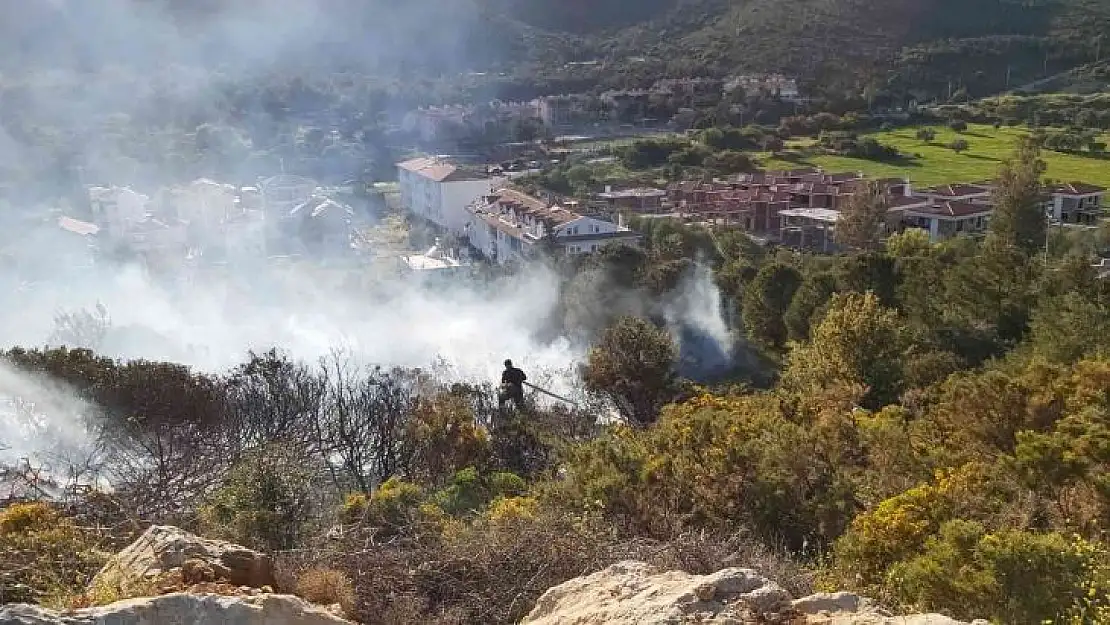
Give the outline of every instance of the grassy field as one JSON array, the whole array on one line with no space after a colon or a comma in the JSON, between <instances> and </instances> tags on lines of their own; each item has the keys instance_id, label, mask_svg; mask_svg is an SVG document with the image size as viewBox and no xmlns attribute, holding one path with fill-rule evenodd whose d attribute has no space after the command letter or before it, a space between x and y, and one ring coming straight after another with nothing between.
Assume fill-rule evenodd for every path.
<instances>
[{"instance_id":1,"label":"grassy field","mask_svg":"<svg viewBox=\"0 0 1110 625\"><path fill-rule=\"evenodd\" d=\"M944 127L935 127L937 135L933 142L927 144L915 138L916 128L903 128L871 135L884 144L892 145L907 156L920 155L903 164L885 164L867 160L836 156L817 156L797 161L777 159L768 154L761 155L763 166L769 169L787 169L808 165L819 166L828 171L861 171L874 176L908 177L917 185L930 185L949 182L969 182L993 177L1002 161L1011 154L1016 140L1029 132L1025 127L1005 127L997 129L986 125L970 125L966 132L959 134ZM1048 166L1047 177L1063 181L1080 181L1110 187L1110 157L1063 154L1046 150L1042 154ZM957 137L963 137L969 144L969 149L959 155L944 146Z\"/></svg>"}]
</instances>

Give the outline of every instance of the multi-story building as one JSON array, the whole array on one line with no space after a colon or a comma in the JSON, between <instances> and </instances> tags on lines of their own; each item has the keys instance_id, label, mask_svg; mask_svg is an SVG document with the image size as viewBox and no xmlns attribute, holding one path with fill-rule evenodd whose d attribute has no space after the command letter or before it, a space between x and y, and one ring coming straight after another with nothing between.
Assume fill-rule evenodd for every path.
<instances>
[{"instance_id":1,"label":"multi-story building","mask_svg":"<svg viewBox=\"0 0 1110 625\"><path fill-rule=\"evenodd\" d=\"M500 264L527 259L535 254L538 246L545 242L554 246L557 251L568 254L590 253L611 242L638 243L641 236L623 225L583 215L558 205L550 205L546 202L514 189L503 188L479 199L468 207L469 222L466 228L466 236L471 246L486 257Z\"/></svg>"},{"instance_id":2,"label":"multi-story building","mask_svg":"<svg viewBox=\"0 0 1110 625\"><path fill-rule=\"evenodd\" d=\"M467 207L478 198L502 183L503 179L492 179L484 175L468 171L438 158L414 158L397 164L402 206L411 213L457 235L461 234L468 221Z\"/></svg>"},{"instance_id":3,"label":"multi-story building","mask_svg":"<svg viewBox=\"0 0 1110 625\"><path fill-rule=\"evenodd\" d=\"M1095 225L1102 216L1105 188L1080 182L1072 182L1055 186L1049 189L1050 196L1045 205L1046 213L1054 222L1065 224Z\"/></svg>"}]
</instances>

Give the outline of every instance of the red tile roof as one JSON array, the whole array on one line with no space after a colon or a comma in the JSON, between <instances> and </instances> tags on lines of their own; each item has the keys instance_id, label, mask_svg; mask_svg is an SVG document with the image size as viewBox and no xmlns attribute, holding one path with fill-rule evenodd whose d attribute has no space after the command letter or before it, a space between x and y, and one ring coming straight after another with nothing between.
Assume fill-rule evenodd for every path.
<instances>
[{"instance_id":1,"label":"red tile roof","mask_svg":"<svg viewBox=\"0 0 1110 625\"><path fill-rule=\"evenodd\" d=\"M97 234L100 229L98 225L68 217L62 216L58 221L59 226L64 229L73 233L86 236Z\"/></svg>"},{"instance_id":2,"label":"red tile roof","mask_svg":"<svg viewBox=\"0 0 1110 625\"><path fill-rule=\"evenodd\" d=\"M491 203L497 204L499 209L506 209L518 214L524 214L558 225L571 222L581 217L580 215L561 207L555 206L550 206L544 201L522 192L514 189L505 188L494 192Z\"/></svg>"},{"instance_id":3,"label":"red tile roof","mask_svg":"<svg viewBox=\"0 0 1110 625\"><path fill-rule=\"evenodd\" d=\"M434 158L421 157L398 163L398 167L437 182L473 181L483 179L483 177L463 170L453 164Z\"/></svg>"}]
</instances>

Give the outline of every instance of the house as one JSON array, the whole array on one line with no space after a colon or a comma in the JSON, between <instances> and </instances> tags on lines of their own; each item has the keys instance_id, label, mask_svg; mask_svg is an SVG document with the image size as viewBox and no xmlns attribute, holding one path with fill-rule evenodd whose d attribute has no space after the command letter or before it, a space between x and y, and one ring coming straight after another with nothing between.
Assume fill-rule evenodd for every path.
<instances>
[{"instance_id":1,"label":"house","mask_svg":"<svg viewBox=\"0 0 1110 625\"><path fill-rule=\"evenodd\" d=\"M163 256L184 258L188 245L187 225L183 221L167 219L163 220L150 217L133 225L128 234L127 241L129 247L137 253L149 256Z\"/></svg>"},{"instance_id":2,"label":"house","mask_svg":"<svg viewBox=\"0 0 1110 625\"><path fill-rule=\"evenodd\" d=\"M817 208L802 207L779 210L780 230L779 238L782 243L800 248L814 247L827 253L834 244L833 233L841 215L840 211L827 208Z\"/></svg>"},{"instance_id":3,"label":"house","mask_svg":"<svg viewBox=\"0 0 1110 625\"><path fill-rule=\"evenodd\" d=\"M985 232L989 224L992 208L989 204L960 201L935 201L927 200L920 203L901 206L903 223L906 227L922 228L928 232L931 240L936 241L946 239L960 234L977 235Z\"/></svg>"},{"instance_id":4,"label":"house","mask_svg":"<svg viewBox=\"0 0 1110 625\"><path fill-rule=\"evenodd\" d=\"M796 79L779 74L771 74L769 75L743 75L734 77L727 80L724 85L724 93L731 93L740 89L746 94L762 93L777 97L785 101L795 101L802 100Z\"/></svg>"},{"instance_id":5,"label":"house","mask_svg":"<svg viewBox=\"0 0 1110 625\"><path fill-rule=\"evenodd\" d=\"M293 239L299 240L299 248L305 252L321 256L340 255L350 252L351 246L351 231L354 211L351 207L321 195L316 195L306 202L295 207L290 211L287 234Z\"/></svg>"},{"instance_id":6,"label":"house","mask_svg":"<svg viewBox=\"0 0 1110 625\"><path fill-rule=\"evenodd\" d=\"M263 208L268 219L276 223L288 217L294 208L309 201L315 193L318 186L316 181L302 176L283 174L261 180L259 187L262 197Z\"/></svg>"},{"instance_id":7,"label":"house","mask_svg":"<svg viewBox=\"0 0 1110 625\"><path fill-rule=\"evenodd\" d=\"M659 213L662 209L662 201L667 195L667 191L651 188L637 188L614 191L611 187L607 186L605 192L597 194L597 198L601 200L612 210L626 210L641 213Z\"/></svg>"},{"instance_id":8,"label":"house","mask_svg":"<svg viewBox=\"0 0 1110 625\"><path fill-rule=\"evenodd\" d=\"M218 183L202 177L186 185L165 190L165 201L170 202L174 212L168 217L174 217L207 230L218 227L234 212L238 191L234 185Z\"/></svg>"},{"instance_id":9,"label":"house","mask_svg":"<svg viewBox=\"0 0 1110 625\"><path fill-rule=\"evenodd\" d=\"M125 234L147 217L149 196L139 193L128 187L109 186L109 187L93 186L88 188L91 214L94 222L103 227L106 232L113 236Z\"/></svg>"},{"instance_id":10,"label":"house","mask_svg":"<svg viewBox=\"0 0 1110 625\"><path fill-rule=\"evenodd\" d=\"M467 207L478 198L489 193L494 186L502 183L503 179L492 179L484 175L468 171L446 161L433 157L421 157L397 163L402 206L411 213L436 225L453 234L460 235L468 222Z\"/></svg>"},{"instance_id":11,"label":"house","mask_svg":"<svg viewBox=\"0 0 1110 625\"><path fill-rule=\"evenodd\" d=\"M592 105L593 100L590 96L580 95L559 95L540 98L534 102L537 115L546 127L553 128L572 126L581 123L597 121L601 116L600 107Z\"/></svg>"},{"instance_id":12,"label":"house","mask_svg":"<svg viewBox=\"0 0 1110 625\"><path fill-rule=\"evenodd\" d=\"M1103 199L1106 189L1098 186L1079 182L1073 182L1055 186L1049 189L1050 196L1045 205L1046 213L1055 222L1066 224L1094 225L1101 219L1103 212Z\"/></svg>"},{"instance_id":13,"label":"house","mask_svg":"<svg viewBox=\"0 0 1110 625\"><path fill-rule=\"evenodd\" d=\"M640 236L623 225L580 214L558 205L551 205L542 200L513 189L503 188L481 197L468 208L469 221L466 230L466 237L471 246L486 257L500 264L532 258L541 242L552 245L558 251L568 254L591 253L610 242L621 241L634 243L640 241Z\"/></svg>"}]
</instances>

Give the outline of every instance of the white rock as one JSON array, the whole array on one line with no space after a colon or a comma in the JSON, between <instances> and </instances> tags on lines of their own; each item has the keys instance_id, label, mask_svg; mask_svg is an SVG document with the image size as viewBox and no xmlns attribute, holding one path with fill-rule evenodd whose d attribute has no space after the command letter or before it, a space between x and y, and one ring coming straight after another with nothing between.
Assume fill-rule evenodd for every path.
<instances>
[{"instance_id":1,"label":"white rock","mask_svg":"<svg viewBox=\"0 0 1110 625\"><path fill-rule=\"evenodd\" d=\"M793 609L804 614L816 615L821 613L858 612L867 608L868 600L855 594L846 592L837 592L835 593L818 593L795 600L792 604Z\"/></svg>"},{"instance_id":2,"label":"white rock","mask_svg":"<svg viewBox=\"0 0 1110 625\"><path fill-rule=\"evenodd\" d=\"M228 542L203 538L172 526L151 526L133 543L111 558L92 581L92 585L104 584L112 587L138 578L153 577L180 567L188 560L200 560L206 563L218 578L222 578L237 586L261 587L275 585L272 562L265 554Z\"/></svg>"},{"instance_id":3,"label":"white rock","mask_svg":"<svg viewBox=\"0 0 1110 625\"><path fill-rule=\"evenodd\" d=\"M313 606L296 597L285 595L229 596L176 593L156 597L127 600L105 606L60 613L37 606L18 604L0 607L0 625L350 625L349 621L344 620L319 607Z\"/></svg>"},{"instance_id":4,"label":"white rock","mask_svg":"<svg viewBox=\"0 0 1110 625\"><path fill-rule=\"evenodd\" d=\"M749 621L744 614L744 607L759 612L777 612L788 607L791 597L785 590L749 569L725 569L711 575L693 575L677 571L664 572L641 562L622 562L588 576L574 579L549 589L538 601L534 609L522 623L530 625L555 625L571 623L578 625L659 625L678 622L697 622L709 625L741 624Z\"/></svg>"}]
</instances>

